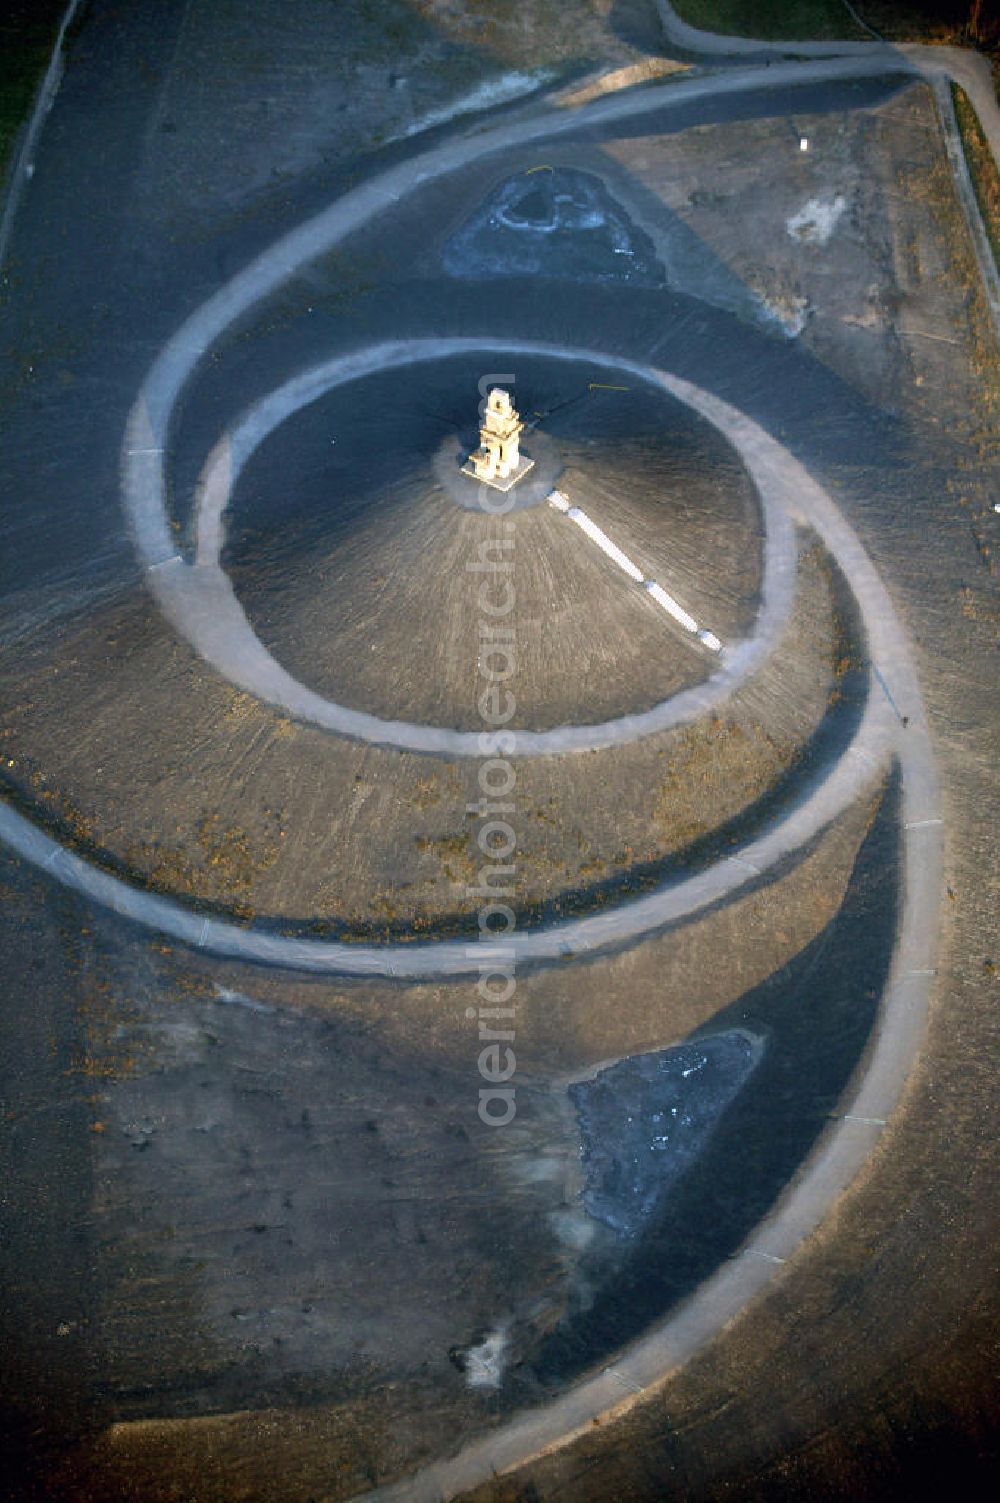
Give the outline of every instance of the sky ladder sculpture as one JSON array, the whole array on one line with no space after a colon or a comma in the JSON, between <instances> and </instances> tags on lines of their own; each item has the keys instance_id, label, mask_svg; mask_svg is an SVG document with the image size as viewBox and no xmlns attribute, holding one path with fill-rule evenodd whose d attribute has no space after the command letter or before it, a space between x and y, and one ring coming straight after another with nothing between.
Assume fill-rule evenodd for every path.
<instances>
[{"instance_id":1,"label":"sky ladder sculpture","mask_svg":"<svg viewBox=\"0 0 1000 1503\"><path fill-rule=\"evenodd\" d=\"M534 467L534 461L520 453L519 442L524 425L513 406L509 393L496 386L490 392L486 403L480 428L480 447L471 454L462 468L462 472L502 492L507 492Z\"/></svg>"}]
</instances>

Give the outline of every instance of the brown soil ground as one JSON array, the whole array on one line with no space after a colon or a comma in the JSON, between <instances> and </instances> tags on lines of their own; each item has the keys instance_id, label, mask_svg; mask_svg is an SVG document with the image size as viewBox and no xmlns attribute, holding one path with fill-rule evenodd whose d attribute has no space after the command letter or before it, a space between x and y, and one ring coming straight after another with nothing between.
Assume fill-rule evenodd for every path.
<instances>
[{"instance_id":1,"label":"brown soil ground","mask_svg":"<svg viewBox=\"0 0 1000 1503\"><path fill-rule=\"evenodd\" d=\"M211 902L244 917L257 914L341 924L361 934L389 927L428 928L447 916L476 910L464 892L479 870L478 823L465 809L478 798L475 763L442 761L353 743L293 722L209 675L140 600L100 631L90 623L75 647L63 637L53 654L38 645L21 656L0 726L7 785L78 845L161 891ZM526 907L623 876L680 849L751 806L791 767L835 695L855 648L839 627L830 583L818 554L806 558L797 608L774 659L720 713L624 747L562 757L523 759L517 764L518 892ZM95 680L94 637L113 648L115 674ZM127 705L136 731L126 744L119 728Z\"/></svg>"},{"instance_id":2,"label":"brown soil ground","mask_svg":"<svg viewBox=\"0 0 1000 1503\"><path fill-rule=\"evenodd\" d=\"M0 912L10 1000L0 1034L20 1089L4 1115L12 1131L11 1182L23 1211L5 1248L4 1354L36 1443L48 1432L95 1432L46 1476L46 1498L268 1503L347 1497L498 1417L463 1384L447 1350L508 1317L524 1346L557 1316L573 1284L575 1260L551 1222L571 1175L553 1084L603 1059L674 1042L800 953L834 917L872 809L864 800L780 881L703 920L621 955L526 976L519 990L525 1120L500 1147L469 1134L476 1086L474 988L315 983L189 956L85 906L14 861L6 863ZM926 92L916 86L856 120L807 122L822 149L790 167L788 122L706 128L612 148L656 193L696 163L674 206L781 313L810 310L800 340L913 434L892 473L847 452L823 475L865 541L913 637L944 784L948 836L943 951L928 1036L914 1077L865 1172L777 1281L701 1354L616 1423L477 1492L479 1503L548 1499L892 1499L918 1474L944 1484L964 1458L981 1466L995 1435L995 1035L1000 940L992 815L999 750L996 695L997 352ZM407 915L448 913L466 876L459 811L469 792L453 771L428 784L427 761L333 743L216 683L160 625L144 596L100 619L115 676L96 671L92 637L29 645L18 668L5 762L18 794L163 887L250 912L369 919L403 898ZM807 557L796 619L769 672L747 688L728 719L618 752L524 768L524 892L545 896L672 849L755 800L791 761L830 702L840 658L829 579ZM786 219L817 193L843 193L853 206L825 249L791 239ZM124 764L118 726L123 702L145 721Z\"/></svg>"}]
</instances>

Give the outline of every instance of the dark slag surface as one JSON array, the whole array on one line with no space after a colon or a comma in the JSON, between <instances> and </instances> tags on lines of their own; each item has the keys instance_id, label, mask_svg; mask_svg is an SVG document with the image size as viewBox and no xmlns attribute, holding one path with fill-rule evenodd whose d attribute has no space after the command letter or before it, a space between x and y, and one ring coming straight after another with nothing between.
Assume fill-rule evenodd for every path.
<instances>
[{"instance_id":1,"label":"dark slag surface","mask_svg":"<svg viewBox=\"0 0 1000 1503\"><path fill-rule=\"evenodd\" d=\"M436 133L302 179L238 216L220 214L197 238L181 242L149 231L156 184L146 180L143 151L159 83L169 70L180 10L166 0L144 0L139 25L126 25L113 7L95 5L73 46L66 77L44 134L33 187L19 210L2 313L4 343L13 357L4 397L4 586L13 593L46 590L56 611L71 608L137 575L117 492L124 422L143 375L160 347L182 320L270 241L388 163L418 154L436 139ZM341 348L401 334L496 333L496 311L484 308L479 284L410 287L397 279L375 296L379 275L366 274L345 308L340 263L327 278L320 264L289 283L250 325L281 315L275 345L244 326L233 336L241 359L204 361L187 391L171 447L178 462L172 483L182 523L194 475L225 422L279 378ZM809 384L840 386L813 362L760 334L758 353L738 351L744 332L738 322L695 301L665 292L627 286L602 309L591 300L612 286L589 282L584 306L577 291L564 322L552 305L566 302L566 291L543 279L508 291L504 328L511 336L568 341L587 331L587 341L640 357L657 355L684 374L716 384L724 361L723 389L758 415L775 383L760 381L761 367L788 363L792 398L815 414L829 399ZM878 103L899 85L886 82L702 102L625 123L574 132L563 140L581 141L789 111L808 103L809 112ZM459 189L465 200L451 212L456 225L481 201L482 166L416 193L400 217L412 230L400 239L396 214L381 215L372 228L380 244L382 272L411 266L428 238L414 218ZM335 294L335 306L323 310L324 290Z\"/></svg>"},{"instance_id":2,"label":"dark slag surface","mask_svg":"<svg viewBox=\"0 0 1000 1503\"><path fill-rule=\"evenodd\" d=\"M478 279L509 275L569 276L578 281L615 281L635 285L661 286L666 278L649 236L637 227L595 175L575 169L543 167L511 177L497 187L445 245L443 258L446 271L458 277Z\"/></svg>"},{"instance_id":3,"label":"dark slag surface","mask_svg":"<svg viewBox=\"0 0 1000 1503\"><path fill-rule=\"evenodd\" d=\"M127 26L114 6L96 4L43 140L37 183L18 220L15 277L4 310L4 339L18 360L18 378L5 393L6 576L11 588L134 573L118 501L118 453L123 425L137 385L160 344L184 317L277 233L337 195L347 177L323 171L239 223L216 225L197 246L153 243L135 204L140 145L158 83L167 69L181 7L145 0ZM644 1329L734 1250L814 1142L864 1046L888 963L896 898L894 794L863 848L841 916L794 964L712 1020L712 1032L745 1028L769 1037L762 1063L689 1166L672 1179L662 1205L620 1277L562 1329L514 1385L553 1387ZM675 291L590 285L580 290L510 282L506 331L524 338L579 339L584 311L588 340L669 366L718 390L778 432L803 459L833 464L847 451L885 475L886 488L905 494L908 435L890 414L865 411L859 397L805 354ZM61 1432L85 1424L67 1389L85 1389L90 1421L98 1409L77 1322L94 1303L86 1283L94 1267L85 1080L62 1114L39 1115L31 1153L15 1161L22 1215L12 1252L14 1300L15 1376L41 1401L17 1427L36 1444L42 1408ZM395 281L360 290L350 310L317 301L316 268L282 293L280 327L245 331L198 373L176 431L178 517L186 517L187 485L222 425L273 380L340 348L399 333L496 332L477 283L427 284L399 272L417 243L411 234L385 261ZM69 932L80 923L75 904L19 874L37 911L51 914L35 948L12 932L9 951L25 963L10 985L12 1029L5 1049L28 1106L45 1107L79 1045ZM697 122L876 104L896 87L865 84L716 102L577 137L684 129ZM24 1031L23 1018L49 1026L64 1054L44 1062L47 1040ZM473 174L458 175L465 209L479 201ZM392 214L375 226L384 245L402 216ZM58 1307L75 1334L58 1336L49 1317ZM925 443L920 444L923 484L933 489ZM435 202L457 190L435 184Z\"/></svg>"},{"instance_id":4,"label":"dark slag surface","mask_svg":"<svg viewBox=\"0 0 1000 1503\"><path fill-rule=\"evenodd\" d=\"M679 1046L621 1060L568 1089L578 1116L587 1178L581 1200L588 1212L625 1238L640 1236L660 1201L672 1185L699 1156L720 1117L748 1079L758 1061L758 1041L744 1031L730 1030Z\"/></svg>"},{"instance_id":5,"label":"dark slag surface","mask_svg":"<svg viewBox=\"0 0 1000 1503\"><path fill-rule=\"evenodd\" d=\"M660 1156L663 1192L657 1196L652 1177L646 1178L642 1194L656 1203L624 1264L541 1347L531 1365L513 1375L509 1400L514 1407L539 1390L551 1391L604 1360L664 1316L725 1259L733 1256L818 1140L866 1046L890 964L898 906L899 787L894 776L856 861L842 907L834 921L788 965L719 1013L682 1048L704 1054L707 1039L736 1031L766 1040L760 1061L692 1155L684 1144L679 1167L668 1148ZM709 1084L707 1118L713 1101L721 1106L719 1089Z\"/></svg>"},{"instance_id":6,"label":"dark slag surface","mask_svg":"<svg viewBox=\"0 0 1000 1503\"><path fill-rule=\"evenodd\" d=\"M522 417L561 448L564 463L596 465L635 490L637 499L654 508L661 503L653 486L668 481L682 489L688 476L718 467L721 476L742 466L732 450L710 425L665 393L643 383L630 382L626 391L603 390L592 383L615 382L614 373L604 365L484 349L481 353L433 359L387 370L340 387L292 416L268 437L239 477L230 511L224 561L262 601L287 589L286 569L307 566L314 553L335 547L367 515L380 516L386 526L409 521L408 512L437 481L432 470L437 448L456 434L464 448L475 446L479 380L485 372L493 385L504 377ZM622 473L619 456L628 452L634 474ZM538 440L529 431L521 441L526 454Z\"/></svg>"}]
</instances>

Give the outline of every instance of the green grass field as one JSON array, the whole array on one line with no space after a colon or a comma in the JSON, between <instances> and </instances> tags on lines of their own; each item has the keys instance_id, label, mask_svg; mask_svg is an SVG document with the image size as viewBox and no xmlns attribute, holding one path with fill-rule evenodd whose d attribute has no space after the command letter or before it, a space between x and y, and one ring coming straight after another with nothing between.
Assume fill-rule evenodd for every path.
<instances>
[{"instance_id":1,"label":"green grass field","mask_svg":"<svg viewBox=\"0 0 1000 1503\"><path fill-rule=\"evenodd\" d=\"M11 150L19 128L29 112L37 89L48 64L52 48L66 5L66 0L7 0L0 13L0 183L6 174Z\"/></svg>"}]
</instances>

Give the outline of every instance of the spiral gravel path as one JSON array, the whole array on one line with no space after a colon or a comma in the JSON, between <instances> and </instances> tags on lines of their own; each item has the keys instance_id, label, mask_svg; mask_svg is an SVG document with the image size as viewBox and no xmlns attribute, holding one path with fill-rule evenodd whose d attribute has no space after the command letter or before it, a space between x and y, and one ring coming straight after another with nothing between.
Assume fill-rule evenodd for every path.
<instances>
[{"instance_id":1,"label":"spiral gravel path","mask_svg":"<svg viewBox=\"0 0 1000 1503\"><path fill-rule=\"evenodd\" d=\"M813 528L853 589L872 667L866 711L847 751L795 807L736 853L688 879L602 913L511 936L518 962L534 963L621 946L729 899L829 826L896 762L902 775L903 901L892 965L873 1048L844 1108L789 1191L744 1247L681 1308L608 1367L555 1401L516 1418L447 1459L366 1497L438 1501L587 1432L594 1419L619 1414L691 1355L776 1275L864 1163L894 1106L919 1046L936 964L943 849L940 795L910 644L864 547L830 498L801 464L746 414L674 374L595 352L498 340L496 349L602 362L658 385L712 422L733 444L761 491L766 514L765 587L755 632L706 684L637 717L517 736L516 755L544 755L609 744L679 723L719 703L765 658L787 617L795 571L794 522ZM156 359L132 410L123 453L123 501L151 590L165 614L215 668L251 692L338 732L436 754L469 755L459 732L377 720L313 695L279 667L254 636L218 561L222 514L239 468L273 422L336 383L385 365L488 346L481 340L380 345L308 372L253 409L219 444L208 465L201 494L197 557L189 564L175 550L165 500L165 459L176 400L209 346L292 274L416 186L504 147L568 133L584 123L624 120L714 95L826 80L923 71L910 55L868 48L803 63L780 62L653 88L571 114L539 117L447 143L368 182L277 243L192 315ZM477 962L461 941L362 947L283 936L195 914L181 904L130 886L65 849L8 806L0 804L0 838L59 881L127 918L208 952L310 971L409 978L474 974Z\"/></svg>"}]
</instances>

